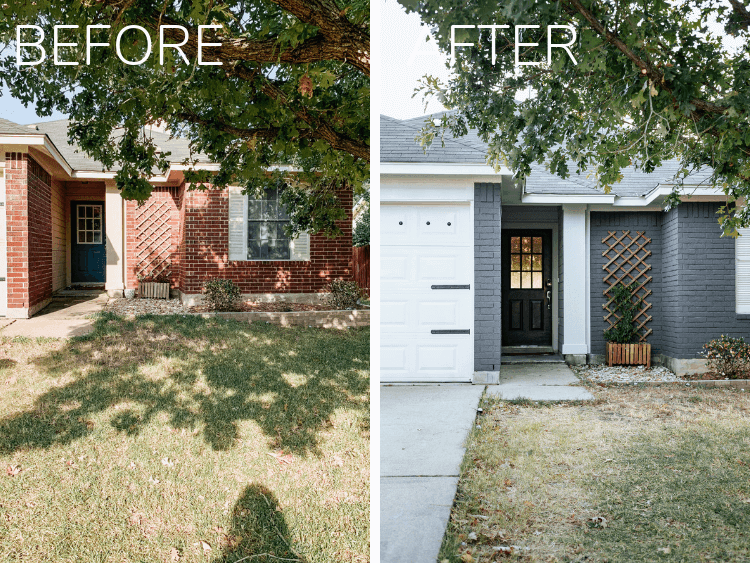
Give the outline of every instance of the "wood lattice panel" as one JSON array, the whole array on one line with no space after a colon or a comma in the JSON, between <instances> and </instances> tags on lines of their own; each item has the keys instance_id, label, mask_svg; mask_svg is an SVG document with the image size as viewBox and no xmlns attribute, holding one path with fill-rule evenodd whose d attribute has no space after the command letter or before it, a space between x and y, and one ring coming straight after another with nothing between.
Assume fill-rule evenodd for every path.
<instances>
[{"instance_id":1,"label":"wood lattice panel","mask_svg":"<svg viewBox=\"0 0 750 563\"><path fill-rule=\"evenodd\" d=\"M636 288L632 295L640 301L640 306L633 319L637 326L640 342L644 342L653 330L645 325L653 318L647 313L652 306L647 299L653 292L645 286L653 279L648 273L652 267L645 261L653 254L646 247L651 241L643 232L637 231L634 236L630 231L613 232L608 230L608 236L602 239L602 243L608 247L601 255L608 261L601 267L605 272L603 280L607 287L602 294L608 299L602 306L605 311L604 319L608 324L608 329L613 327L619 318L613 311L611 289L621 282L627 285L636 282Z\"/></svg>"},{"instance_id":2,"label":"wood lattice panel","mask_svg":"<svg viewBox=\"0 0 750 563\"><path fill-rule=\"evenodd\" d=\"M170 207L167 202L152 198L136 209L135 226L137 235L136 250L136 275L140 278L155 278L163 274L169 276L171 266L171 244Z\"/></svg>"}]
</instances>

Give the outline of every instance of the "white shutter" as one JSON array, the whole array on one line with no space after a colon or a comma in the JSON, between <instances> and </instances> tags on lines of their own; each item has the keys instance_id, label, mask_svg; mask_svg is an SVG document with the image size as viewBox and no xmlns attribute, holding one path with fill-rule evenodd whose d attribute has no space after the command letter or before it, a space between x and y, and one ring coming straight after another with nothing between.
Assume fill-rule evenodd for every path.
<instances>
[{"instance_id":1,"label":"white shutter","mask_svg":"<svg viewBox=\"0 0 750 563\"><path fill-rule=\"evenodd\" d=\"M247 212L248 204L246 195L242 194L242 187L229 187L229 261L247 260Z\"/></svg>"},{"instance_id":2,"label":"white shutter","mask_svg":"<svg viewBox=\"0 0 750 563\"><path fill-rule=\"evenodd\" d=\"M735 276L736 290L736 313L745 314L750 314L750 228L737 229L741 236L736 238L735 258L736 268Z\"/></svg>"},{"instance_id":3,"label":"white shutter","mask_svg":"<svg viewBox=\"0 0 750 563\"><path fill-rule=\"evenodd\" d=\"M310 236L308 232L303 232L295 239L290 242L291 250L291 260L296 261L310 261Z\"/></svg>"}]
</instances>

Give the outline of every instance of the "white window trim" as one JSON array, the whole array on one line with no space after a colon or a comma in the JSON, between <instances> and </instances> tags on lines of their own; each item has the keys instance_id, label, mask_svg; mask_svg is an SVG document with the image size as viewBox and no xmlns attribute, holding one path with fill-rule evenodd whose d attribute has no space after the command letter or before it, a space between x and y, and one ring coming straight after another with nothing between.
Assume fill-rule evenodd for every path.
<instances>
[{"instance_id":1,"label":"white window trim","mask_svg":"<svg viewBox=\"0 0 750 563\"><path fill-rule=\"evenodd\" d=\"M76 245L102 245L105 241L103 220L104 206L100 204L80 204L76 206ZM100 227L98 230L100 240L97 242L87 242L78 240L81 232L88 232L97 233L96 229L89 230L85 229L82 231L78 227L80 219L86 220L90 218L86 217L80 217L80 210L85 207L90 207L94 208L98 207L100 211L99 217L93 217L90 219L100 219Z\"/></svg>"},{"instance_id":2,"label":"white window trim","mask_svg":"<svg viewBox=\"0 0 750 563\"><path fill-rule=\"evenodd\" d=\"M233 186L228 188L229 192L229 203L228 207L229 221L229 245L228 260L235 262L301 262L310 261L310 235L306 232L301 233L297 238L290 240L290 258L277 259L259 258L248 258L248 195L242 193L242 187ZM233 199L241 197L242 215L242 230L232 228L232 218L233 208L236 212L237 205Z\"/></svg>"}]
</instances>

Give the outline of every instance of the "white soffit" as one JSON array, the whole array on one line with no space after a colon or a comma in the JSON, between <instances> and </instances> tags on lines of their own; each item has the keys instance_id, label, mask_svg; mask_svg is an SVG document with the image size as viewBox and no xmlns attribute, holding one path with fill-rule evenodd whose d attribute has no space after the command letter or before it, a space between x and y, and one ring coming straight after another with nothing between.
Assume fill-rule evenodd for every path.
<instances>
[{"instance_id":1,"label":"white soffit","mask_svg":"<svg viewBox=\"0 0 750 563\"><path fill-rule=\"evenodd\" d=\"M492 178L496 181L503 175L512 175L511 171L503 167L497 171L492 167L486 164L480 163L394 163L380 162L380 175L443 175L466 176L485 176Z\"/></svg>"}]
</instances>

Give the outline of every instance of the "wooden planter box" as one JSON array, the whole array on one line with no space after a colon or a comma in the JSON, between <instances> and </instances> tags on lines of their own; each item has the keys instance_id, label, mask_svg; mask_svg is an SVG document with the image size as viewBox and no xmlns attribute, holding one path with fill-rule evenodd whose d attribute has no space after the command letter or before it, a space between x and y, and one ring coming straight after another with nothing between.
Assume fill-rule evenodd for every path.
<instances>
[{"instance_id":1,"label":"wooden planter box","mask_svg":"<svg viewBox=\"0 0 750 563\"><path fill-rule=\"evenodd\" d=\"M140 298L169 299L170 291L170 283L143 282L139 282L138 290Z\"/></svg>"},{"instance_id":2,"label":"wooden planter box","mask_svg":"<svg viewBox=\"0 0 750 563\"><path fill-rule=\"evenodd\" d=\"M606 342L607 366L618 365L644 365L651 368L651 345L647 343L639 343L625 344Z\"/></svg>"}]
</instances>

